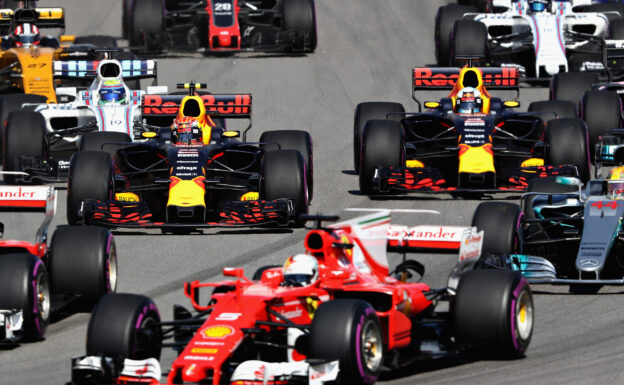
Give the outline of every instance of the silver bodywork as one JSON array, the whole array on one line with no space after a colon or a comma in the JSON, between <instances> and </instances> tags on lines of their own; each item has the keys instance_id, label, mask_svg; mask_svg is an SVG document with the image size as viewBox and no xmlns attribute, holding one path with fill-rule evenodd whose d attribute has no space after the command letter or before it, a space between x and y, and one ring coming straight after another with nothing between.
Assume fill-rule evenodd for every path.
<instances>
[{"instance_id":1,"label":"silver bodywork","mask_svg":"<svg viewBox=\"0 0 624 385\"><path fill-rule=\"evenodd\" d=\"M488 41L496 42L499 47L514 49L521 49L526 42L521 39L512 39L498 42L496 37L491 35L489 31L494 27L511 27L511 35L531 31L533 45L535 49L535 73L537 77L551 76L569 70L566 49L581 49L589 42L572 40L566 36L566 32L571 32L576 25L590 25L595 27L592 36L600 38L608 37L608 19L604 13L574 12L573 7L586 2L554 1L550 10L539 13L530 13L527 1L510 2L511 0L494 1L494 7L508 9L502 13L465 14L464 18L476 20L484 24L488 30ZM601 62L586 63L586 70L601 70L603 66Z\"/></svg>"}]
</instances>

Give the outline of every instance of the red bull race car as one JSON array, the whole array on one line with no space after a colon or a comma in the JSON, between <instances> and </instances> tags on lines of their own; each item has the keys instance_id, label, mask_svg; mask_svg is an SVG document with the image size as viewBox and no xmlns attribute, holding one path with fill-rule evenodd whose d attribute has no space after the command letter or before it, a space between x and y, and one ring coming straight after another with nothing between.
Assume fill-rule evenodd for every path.
<instances>
[{"instance_id":1,"label":"red bull race car","mask_svg":"<svg viewBox=\"0 0 624 385\"><path fill-rule=\"evenodd\" d=\"M115 291L117 280L117 256L113 235L103 227L59 226L48 244L48 228L53 218L56 206L56 194L53 188L45 186L0 186L0 210L6 211L14 208L45 211L45 218L37 232L34 243L25 241L0 239L0 338L0 343L15 343L26 340L38 340L43 338L52 312L68 309L65 306L80 300L90 310L93 305L102 296ZM0 238L4 232L4 224L0 222Z\"/></svg>"},{"instance_id":2,"label":"red bull race car","mask_svg":"<svg viewBox=\"0 0 624 385\"><path fill-rule=\"evenodd\" d=\"M192 2L172 0L123 0L123 33L133 47L139 47L148 52L191 50L197 50L205 52L273 51L310 53L315 50L317 43L316 20L314 0L205 0Z\"/></svg>"},{"instance_id":3,"label":"red bull race car","mask_svg":"<svg viewBox=\"0 0 624 385\"><path fill-rule=\"evenodd\" d=\"M86 355L72 358L72 384L160 384L162 374L167 376L163 383L224 384L374 384L383 371L406 366L420 359L447 357L463 352L493 351L499 356L522 358L530 342L533 325L532 295L526 280L517 272L493 269L474 269L484 235L471 228L439 226L391 226L389 210L381 210L338 224L323 226L320 221L337 218L316 216L317 226L306 235L303 253L289 257L283 266L266 266L258 269L250 280L241 268L224 268L223 273L229 280L214 283L186 282L183 290L196 312L175 304L173 321L162 321L155 303L147 297L130 294L110 294L98 303L89 323ZM460 261L449 278L449 287L433 288L419 280L424 272L423 264L406 258L394 268L389 267L387 250L406 251L421 247L456 249L461 245ZM179 353L166 374L162 372L159 360L162 347L172 347ZM450 311L439 309L438 303L453 302ZM212 294L204 299L199 291L212 288Z\"/></svg>"},{"instance_id":4,"label":"red bull race car","mask_svg":"<svg viewBox=\"0 0 624 385\"><path fill-rule=\"evenodd\" d=\"M525 190L528 179L553 175L579 175L584 181L589 179L589 157L586 125L581 120L574 118L558 118L556 101L533 102L528 112L516 112L512 110L520 105L517 101L505 101L490 95L488 89L510 89L518 92L518 71L513 68L479 68L468 65L463 68L413 68L413 97L419 107L419 113L406 112L400 103L376 102L359 103L355 110L354 133L354 166L359 175L360 191L369 195L402 192L434 192L445 191L500 192ZM451 94L437 102L424 102L426 112L421 112L421 105L414 92L421 90L431 91L451 89Z\"/></svg>"},{"instance_id":5,"label":"red bull race car","mask_svg":"<svg viewBox=\"0 0 624 385\"><path fill-rule=\"evenodd\" d=\"M307 213L312 194L312 141L308 132L293 130L263 132L259 142L245 142L246 133L251 127L251 94L211 94L197 95L195 90L206 86L198 83L179 84L179 88L189 88L189 95L145 95L141 106L143 118L152 123L134 127L142 132L143 142L119 142L115 133L94 132L103 151L80 151L73 156L70 162L67 203L67 216L70 223L97 224L113 227L154 227L163 228L182 227L193 228L219 226L288 225L295 224L297 215ZM239 142L240 131L228 131L212 119L246 118L250 121Z\"/></svg>"}]
</instances>

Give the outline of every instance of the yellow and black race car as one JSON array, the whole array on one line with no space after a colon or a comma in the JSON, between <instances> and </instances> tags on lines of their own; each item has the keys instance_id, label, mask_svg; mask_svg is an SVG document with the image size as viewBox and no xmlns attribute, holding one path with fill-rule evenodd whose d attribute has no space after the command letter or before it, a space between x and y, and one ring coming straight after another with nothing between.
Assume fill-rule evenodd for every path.
<instances>
[{"instance_id":1,"label":"yellow and black race car","mask_svg":"<svg viewBox=\"0 0 624 385\"><path fill-rule=\"evenodd\" d=\"M354 150L355 168L359 175L360 190L365 194L372 195L394 192L427 192L450 191L496 192L525 190L529 178L553 175L578 175L584 180L589 179L589 155L587 143L587 130L583 122L574 118L563 118L558 102L534 102L527 113L512 111L520 104L516 101L504 101L490 95L487 88L510 88L517 92L518 72L513 68L479 68L469 65L462 68L413 68L413 96L419 107L419 113L407 113L400 103L376 102L359 103L355 112L354 135ZM438 102L424 102L426 112L420 112L420 103L414 95L417 90L453 89L449 95Z\"/></svg>"}]
</instances>

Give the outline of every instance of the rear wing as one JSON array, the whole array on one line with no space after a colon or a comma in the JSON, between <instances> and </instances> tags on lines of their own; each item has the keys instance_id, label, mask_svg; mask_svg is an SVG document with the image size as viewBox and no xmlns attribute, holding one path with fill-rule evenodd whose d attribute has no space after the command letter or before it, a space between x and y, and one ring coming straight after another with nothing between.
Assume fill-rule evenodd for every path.
<instances>
[{"instance_id":1,"label":"rear wing","mask_svg":"<svg viewBox=\"0 0 624 385\"><path fill-rule=\"evenodd\" d=\"M101 61L73 60L66 61L53 61L54 77L66 79L77 78L96 78L98 75L98 67ZM155 60L120 60L121 68L121 75L123 79L133 79L156 78L157 74L157 64Z\"/></svg>"},{"instance_id":2,"label":"rear wing","mask_svg":"<svg viewBox=\"0 0 624 385\"><path fill-rule=\"evenodd\" d=\"M252 94L205 94L199 95L204 102L204 105L208 114L215 117L230 118L251 119ZM142 111L143 117L176 117L182 101L187 95L163 95L149 94L143 96L142 107Z\"/></svg>"},{"instance_id":3,"label":"rear wing","mask_svg":"<svg viewBox=\"0 0 624 385\"><path fill-rule=\"evenodd\" d=\"M440 89L452 89L455 85L461 70L460 68L448 67L433 68L425 67L414 67L412 73L412 83L413 91L421 90ZM518 87L520 74L517 68L507 67L478 67L477 69L481 71L483 80L483 84L486 88L493 89L514 89Z\"/></svg>"},{"instance_id":4,"label":"rear wing","mask_svg":"<svg viewBox=\"0 0 624 385\"><path fill-rule=\"evenodd\" d=\"M9 27L17 24L30 23L34 24L39 28L58 28L65 29L65 13L63 8L57 7L52 8L26 8L14 10L10 9L0 9L0 27Z\"/></svg>"},{"instance_id":5,"label":"rear wing","mask_svg":"<svg viewBox=\"0 0 624 385\"><path fill-rule=\"evenodd\" d=\"M37 232L36 239L37 243L45 242L47 236L48 228L53 218L56 208L56 192L52 186L16 186L0 185L0 209L4 210L9 209L33 209L40 210L45 212L45 218Z\"/></svg>"}]
</instances>

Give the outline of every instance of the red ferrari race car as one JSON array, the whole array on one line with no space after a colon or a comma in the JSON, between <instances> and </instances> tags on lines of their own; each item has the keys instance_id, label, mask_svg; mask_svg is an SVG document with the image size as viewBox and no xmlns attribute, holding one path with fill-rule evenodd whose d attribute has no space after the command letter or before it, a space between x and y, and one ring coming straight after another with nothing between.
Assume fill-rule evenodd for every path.
<instances>
[{"instance_id":1,"label":"red ferrari race car","mask_svg":"<svg viewBox=\"0 0 624 385\"><path fill-rule=\"evenodd\" d=\"M212 0L190 1L166 0L124 0L122 22L123 36L128 39L131 47L140 47L147 52L180 51L197 50L205 52L268 51L303 53L313 52L317 44L316 19L314 0Z\"/></svg>"},{"instance_id":2,"label":"red ferrari race car","mask_svg":"<svg viewBox=\"0 0 624 385\"><path fill-rule=\"evenodd\" d=\"M45 218L37 232L34 243L24 241L0 239L0 343L15 343L21 340L37 340L43 338L47 326L50 320L51 312L63 309L67 305L78 300L89 309L104 295L115 291L117 279L116 250L112 234L102 227L58 226L48 247L48 228L53 218L56 205L56 193L52 187L40 186L0 186L0 210L4 211L14 208L45 210ZM0 238L4 232L4 224L0 222Z\"/></svg>"},{"instance_id":3,"label":"red ferrari race car","mask_svg":"<svg viewBox=\"0 0 624 385\"><path fill-rule=\"evenodd\" d=\"M590 178L590 165L586 124L577 118L558 118L559 101L541 101L531 103L527 112L514 111L520 104L515 100L504 101L490 94L491 89L505 89L518 92L518 71L514 68L473 67L469 64L462 68L413 68L412 94L419 107L418 112L406 112L403 104L386 102L367 102L358 104L355 111L354 128L354 153L355 169L359 174L360 191L368 195L414 192L491 192L524 191L530 178L556 175L579 175L584 182ZM452 90L447 97L423 103L426 111L420 112L421 103L415 96L416 91L448 90Z\"/></svg>"},{"instance_id":4,"label":"red ferrari race car","mask_svg":"<svg viewBox=\"0 0 624 385\"><path fill-rule=\"evenodd\" d=\"M115 294L104 297L94 309L88 328L86 355L72 358L72 384L159 384L161 380L160 354L162 347L173 347L179 354L166 375L166 384L322 384L338 380L341 384L373 384L382 371L405 366L419 359L455 356L460 352L496 352L497 356L522 357L530 342L533 325L533 307L530 287L522 276L512 271L474 268L480 251L483 234L471 228L436 226L391 226L389 210L382 210L332 226L323 226L320 221L338 218L315 216L318 225L306 235L303 253L289 257L283 266L266 266L257 270L250 280L241 268L224 268L223 274L232 279L214 283L186 282L183 290L196 312L175 304L173 321L161 321L157 306L147 297L130 294ZM419 281L425 269L418 261L405 259L391 270L387 257L387 250L407 251L419 248L461 248L460 261L450 275L448 287L432 288ZM206 299L199 295L202 288L212 288L212 294ZM450 312L437 307L440 302L451 302Z\"/></svg>"}]
</instances>

